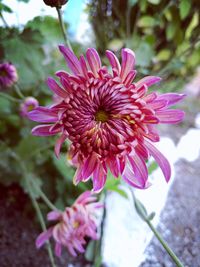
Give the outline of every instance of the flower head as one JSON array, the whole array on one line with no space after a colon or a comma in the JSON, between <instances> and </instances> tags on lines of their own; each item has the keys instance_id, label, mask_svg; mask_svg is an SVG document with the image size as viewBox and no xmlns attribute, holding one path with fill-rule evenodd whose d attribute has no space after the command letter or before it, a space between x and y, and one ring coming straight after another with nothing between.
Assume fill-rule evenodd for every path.
<instances>
[{"instance_id":1,"label":"flower head","mask_svg":"<svg viewBox=\"0 0 200 267\"><path fill-rule=\"evenodd\" d=\"M20 106L20 113L22 117L26 117L28 116L28 112L32 111L33 110L39 106L39 104L37 100L38 99L36 99L33 97L26 97L24 101Z\"/></svg>"},{"instance_id":2,"label":"flower head","mask_svg":"<svg viewBox=\"0 0 200 267\"><path fill-rule=\"evenodd\" d=\"M95 214L97 209L102 207L102 203L96 202L96 197L93 196L90 191L87 191L82 194L79 197L71 207L67 207L64 212L58 211L52 211L48 213L47 217L49 221L59 221L55 225L51 227L47 230L39 235L36 241L37 248L39 248L51 237L53 237L56 243L55 248L55 254L59 257L61 254L62 246L66 247L72 256L76 256L78 252L83 253L85 250L83 246L86 244L85 237L89 237L92 239L98 239L97 230L97 219Z\"/></svg>"},{"instance_id":3,"label":"flower head","mask_svg":"<svg viewBox=\"0 0 200 267\"><path fill-rule=\"evenodd\" d=\"M45 4L52 7L56 7L61 8L61 6L66 4L68 0L43 0Z\"/></svg>"},{"instance_id":4,"label":"flower head","mask_svg":"<svg viewBox=\"0 0 200 267\"><path fill-rule=\"evenodd\" d=\"M13 85L18 79L18 77L16 69L14 65L10 63L6 62L8 63L4 63L0 64L0 89L4 87L9 87Z\"/></svg>"},{"instance_id":5,"label":"flower head","mask_svg":"<svg viewBox=\"0 0 200 267\"><path fill-rule=\"evenodd\" d=\"M88 49L86 53L87 62L82 55L79 60L70 49L60 45L60 50L73 74L61 70L56 73L60 80L60 85L53 79L49 77L47 81L49 88L61 98L60 102L48 107L40 107L29 113L29 118L43 124L36 127L32 130L32 134L44 136L54 135L62 133L55 146L55 152L58 157L62 143L68 138L71 142L69 156L73 164L77 165L77 170L74 179L75 184L93 178L93 191L100 191L103 187L105 183L108 170L117 178L120 174L124 180L132 186L139 188L144 188L148 187L148 171L145 163L151 155L157 161L167 181L170 179L170 165L164 156L156 149L152 143L159 141L159 135L155 127L158 123L178 123L183 119L184 115L183 111L168 108L182 99L185 95L173 93L159 94L155 92L148 93L148 87L160 81L160 77L148 76L136 82L132 82L136 75L136 71L134 70L135 58L134 53L129 49L122 49L122 60L121 65L115 55L110 51L106 51L107 58L110 62L112 69L112 73L109 72L105 66L102 66L100 58L96 50L92 48Z\"/></svg>"}]
</instances>

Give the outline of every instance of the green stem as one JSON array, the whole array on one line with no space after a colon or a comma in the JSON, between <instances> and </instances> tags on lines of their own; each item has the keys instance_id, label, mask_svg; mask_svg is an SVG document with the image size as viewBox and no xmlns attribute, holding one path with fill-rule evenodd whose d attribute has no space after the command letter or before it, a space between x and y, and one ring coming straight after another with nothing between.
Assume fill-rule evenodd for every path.
<instances>
[{"instance_id":1,"label":"green stem","mask_svg":"<svg viewBox=\"0 0 200 267\"><path fill-rule=\"evenodd\" d=\"M32 203L35 209L43 231L46 231L46 227L43 217L42 213L38 204L34 197L33 198L31 194L30 193L30 197L32 201ZM53 255L52 249L50 243L48 242L50 241L46 242L47 249L48 251L49 257L52 267L56 267L55 261Z\"/></svg>"},{"instance_id":2,"label":"green stem","mask_svg":"<svg viewBox=\"0 0 200 267\"><path fill-rule=\"evenodd\" d=\"M2 92L0 92L0 96L1 96L11 101L17 103L15 102L19 103L22 101L18 99L9 95Z\"/></svg>"},{"instance_id":3,"label":"green stem","mask_svg":"<svg viewBox=\"0 0 200 267\"><path fill-rule=\"evenodd\" d=\"M59 22L60 26L64 39L65 42L67 46L71 51L72 49L71 45L70 43L67 37L67 36L64 24L62 17L61 8L57 7L56 8L58 15Z\"/></svg>"},{"instance_id":4,"label":"green stem","mask_svg":"<svg viewBox=\"0 0 200 267\"><path fill-rule=\"evenodd\" d=\"M141 219L146 222L149 227L157 238L163 247L169 255L176 265L178 267L184 267L184 266L175 254L171 249L168 244L164 241L160 234L156 229L151 222L150 215L148 215L146 210L142 203L135 197L134 193L132 188L131 187L131 192L134 202L136 210Z\"/></svg>"},{"instance_id":5,"label":"green stem","mask_svg":"<svg viewBox=\"0 0 200 267\"><path fill-rule=\"evenodd\" d=\"M17 94L21 99L24 99L25 97L21 91L21 90L18 84L16 82L14 86L14 87Z\"/></svg>"},{"instance_id":6,"label":"green stem","mask_svg":"<svg viewBox=\"0 0 200 267\"><path fill-rule=\"evenodd\" d=\"M184 266L175 254L168 245L163 239L156 229L149 220L146 220L146 222L152 231L159 241L163 247L167 252L176 265L178 267L184 267Z\"/></svg>"}]
</instances>

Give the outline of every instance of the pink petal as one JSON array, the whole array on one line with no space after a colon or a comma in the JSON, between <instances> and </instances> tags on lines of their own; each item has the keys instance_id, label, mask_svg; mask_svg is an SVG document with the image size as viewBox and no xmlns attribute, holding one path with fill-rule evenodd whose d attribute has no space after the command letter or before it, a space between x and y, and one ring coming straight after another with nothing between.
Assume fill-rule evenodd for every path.
<instances>
[{"instance_id":1,"label":"pink petal","mask_svg":"<svg viewBox=\"0 0 200 267\"><path fill-rule=\"evenodd\" d=\"M62 247L60 243L56 242L54 251L55 251L56 256L59 257L61 256L62 251Z\"/></svg>"},{"instance_id":2,"label":"pink petal","mask_svg":"<svg viewBox=\"0 0 200 267\"><path fill-rule=\"evenodd\" d=\"M170 165L168 161L160 151L154 146L146 140L144 140L144 142L151 155L152 155L160 167L164 175L167 182L168 182L171 176L171 169Z\"/></svg>"},{"instance_id":3,"label":"pink petal","mask_svg":"<svg viewBox=\"0 0 200 267\"><path fill-rule=\"evenodd\" d=\"M149 87L150 86L161 81L161 78L160 77L152 76L147 76L143 78L136 83L135 86L138 88L145 84L146 85Z\"/></svg>"},{"instance_id":4,"label":"pink petal","mask_svg":"<svg viewBox=\"0 0 200 267\"><path fill-rule=\"evenodd\" d=\"M122 172L122 177L124 181L128 183L130 185L139 189L144 189L146 188L146 184L145 186L143 181L141 184L136 177L132 169L129 164L126 164L126 166L123 173Z\"/></svg>"},{"instance_id":5,"label":"pink petal","mask_svg":"<svg viewBox=\"0 0 200 267\"><path fill-rule=\"evenodd\" d=\"M178 109L174 110L173 109L171 110L164 110L158 111L157 110L156 115L159 119L160 123L167 123L174 124L178 123L182 121L185 115L185 112L181 110L176 110Z\"/></svg>"},{"instance_id":6,"label":"pink petal","mask_svg":"<svg viewBox=\"0 0 200 267\"><path fill-rule=\"evenodd\" d=\"M75 203L81 204L86 202L84 201L88 201L86 200L91 197L92 194L91 191L86 191L83 193L77 198Z\"/></svg>"},{"instance_id":7,"label":"pink petal","mask_svg":"<svg viewBox=\"0 0 200 267\"><path fill-rule=\"evenodd\" d=\"M165 93L167 94L163 94L158 96L158 100L163 100L167 101L167 106L170 106L175 104L180 101L187 96L185 94L169 93Z\"/></svg>"},{"instance_id":8,"label":"pink petal","mask_svg":"<svg viewBox=\"0 0 200 267\"><path fill-rule=\"evenodd\" d=\"M45 242L49 240L49 239L52 235L52 233L53 227L52 227L47 230L41 233L37 238L35 243L37 248L40 248Z\"/></svg>"},{"instance_id":9,"label":"pink petal","mask_svg":"<svg viewBox=\"0 0 200 267\"><path fill-rule=\"evenodd\" d=\"M59 158L60 152L61 147L65 140L66 140L67 136L66 134L62 134L60 138L57 140L55 145L55 149L54 149L56 157Z\"/></svg>"},{"instance_id":10,"label":"pink petal","mask_svg":"<svg viewBox=\"0 0 200 267\"><path fill-rule=\"evenodd\" d=\"M89 48L86 53L86 56L91 69L95 76L98 76L98 72L101 67L101 61L99 56L97 52L94 48Z\"/></svg>"},{"instance_id":11,"label":"pink petal","mask_svg":"<svg viewBox=\"0 0 200 267\"><path fill-rule=\"evenodd\" d=\"M67 92L61 88L53 78L49 77L47 80L47 84L52 91L56 94L62 98L64 98L64 99L68 97L69 96Z\"/></svg>"},{"instance_id":12,"label":"pink petal","mask_svg":"<svg viewBox=\"0 0 200 267\"><path fill-rule=\"evenodd\" d=\"M115 55L115 54L108 50L106 50L106 54L107 58L108 58L113 70L113 73L119 74L121 71L121 67L118 59Z\"/></svg>"},{"instance_id":13,"label":"pink petal","mask_svg":"<svg viewBox=\"0 0 200 267\"><path fill-rule=\"evenodd\" d=\"M109 157L106 162L110 170L113 175L113 176L117 178L119 176L119 172L117 160L115 157Z\"/></svg>"},{"instance_id":14,"label":"pink petal","mask_svg":"<svg viewBox=\"0 0 200 267\"><path fill-rule=\"evenodd\" d=\"M91 176L91 175L93 172L96 166L97 160L96 161L96 156L93 154L87 158L82 168L82 176L84 180Z\"/></svg>"},{"instance_id":15,"label":"pink petal","mask_svg":"<svg viewBox=\"0 0 200 267\"><path fill-rule=\"evenodd\" d=\"M135 63L135 55L133 51L127 48L123 48L125 49L122 49L122 56L121 71L120 75L122 79L122 81L124 81L129 73L129 72L133 70Z\"/></svg>"},{"instance_id":16,"label":"pink petal","mask_svg":"<svg viewBox=\"0 0 200 267\"><path fill-rule=\"evenodd\" d=\"M50 212L47 214L47 219L48 221L57 220L61 218L62 212L58 211L59 210L55 210Z\"/></svg>"},{"instance_id":17,"label":"pink petal","mask_svg":"<svg viewBox=\"0 0 200 267\"><path fill-rule=\"evenodd\" d=\"M137 73L137 71L135 70L131 70L124 81L124 83L127 87L128 86L131 84Z\"/></svg>"},{"instance_id":18,"label":"pink petal","mask_svg":"<svg viewBox=\"0 0 200 267\"><path fill-rule=\"evenodd\" d=\"M107 176L107 174L105 170L102 165L102 164L98 163L96 167L93 175L93 189L92 191L96 193L99 193L103 188L105 184Z\"/></svg>"},{"instance_id":19,"label":"pink petal","mask_svg":"<svg viewBox=\"0 0 200 267\"><path fill-rule=\"evenodd\" d=\"M167 106L167 104L168 104L166 100L162 99L157 100L159 99L157 98L156 100L151 102L151 103L148 104L148 108L150 108L156 110L161 109Z\"/></svg>"},{"instance_id":20,"label":"pink petal","mask_svg":"<svg viewBox=\"0 0 200 267\"><path fill-rule=\"evenodd\" d=\"M58 120L58 116L56 112L48 108L44 107L37 107L37 108L33 110L28 113L28 118L31 120L38 122L48 122L46 123L56 122Z\"/></svg>"},{"instance_id":21,"label":"pink petal","mask_svg":"<svg viewBox=\"0 0 200 267\"><path fill-rule=\"evenodd\" d=\"M135 153L133 156L128 156L129 161L132 167L136 178L143 188L145 187L146 182L148 178L148 171L145 163L143 159L141 158Z\"/></svg>"},{"instance_id":22,"label":"pink petal","mask_svg":"<svg viewBox=\"0 0 200 267\"><path fill-rule=\"evenodd\" d=\"M39 125L33 128L32 130L32 134L38 136L49 136L57 134L60 130L54 131L50 131L50 130L53 125L51 124L47 124L49 125Z\"/></svg>"},{"instance_id":23,"label":"pink petal","mask_svg":"<svg viewBox=\"0 0 200 267\"><path fill-rule=\"evenodd\" d=\"M71 50L63 45L61 45L60 44L59 49L63 55L65 59L67 62L68 66L72 71L75 75L83 73L82 72L81 67L78 59Z\"/></svg>"}]
</instances>

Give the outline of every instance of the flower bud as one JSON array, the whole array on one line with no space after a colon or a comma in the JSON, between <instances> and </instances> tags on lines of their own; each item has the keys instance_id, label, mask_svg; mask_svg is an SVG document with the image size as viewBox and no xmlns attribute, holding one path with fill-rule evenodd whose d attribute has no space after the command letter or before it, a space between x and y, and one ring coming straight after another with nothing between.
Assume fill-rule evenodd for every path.
<instances>
[{"instance_id":1,"label":"flower bud","mask_svg":"<svg viewBox=\"0 0 200 267\"><path fill-rule=\"evenodd\" d=\"M45 4L52 7L56 7L61 8L61 6L66 4L68 0L43 0Z\"/></svg>"},{"instance_id":2,"label":"flower bud","mask_svg":"<svg viewBox=\"0 0 200 267\"><path fill-rule=\"evenodd\" d=\"M11 87L18 79L17 71L14 65L8 62L0 64L0 89L7 87Z\"/></svg>"},{"instance_id":3,"label":"flower bud","mask_svg":"<svg viewBox=\"0 0 200 267\"><path fill-rule=\"evenodd\" d=\"M39 106L39 104L37 100L38 99L36 99L33 97L26 97L24 101L20 106L20 113L22 117L28 117L28 112L32 111L34 109Z\"/></svg>"}]
</instances>

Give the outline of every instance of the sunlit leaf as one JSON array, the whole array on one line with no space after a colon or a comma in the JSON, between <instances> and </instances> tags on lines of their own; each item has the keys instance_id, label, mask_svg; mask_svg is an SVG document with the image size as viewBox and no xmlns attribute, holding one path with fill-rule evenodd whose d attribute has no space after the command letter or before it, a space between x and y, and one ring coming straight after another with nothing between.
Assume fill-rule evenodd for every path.
<instances>
[{"instance_id":1,"label":"sunlit leaf","mask_svg":"<svg viewBox=\"0 0 200 267\"><path fill-rule=\"evenodd\" d=\"M192 2L189 0L181 0L180 5L180 13L181 19L185 19L188 15L190 11L191 5Z\"/></svg>"}]
</instances>

